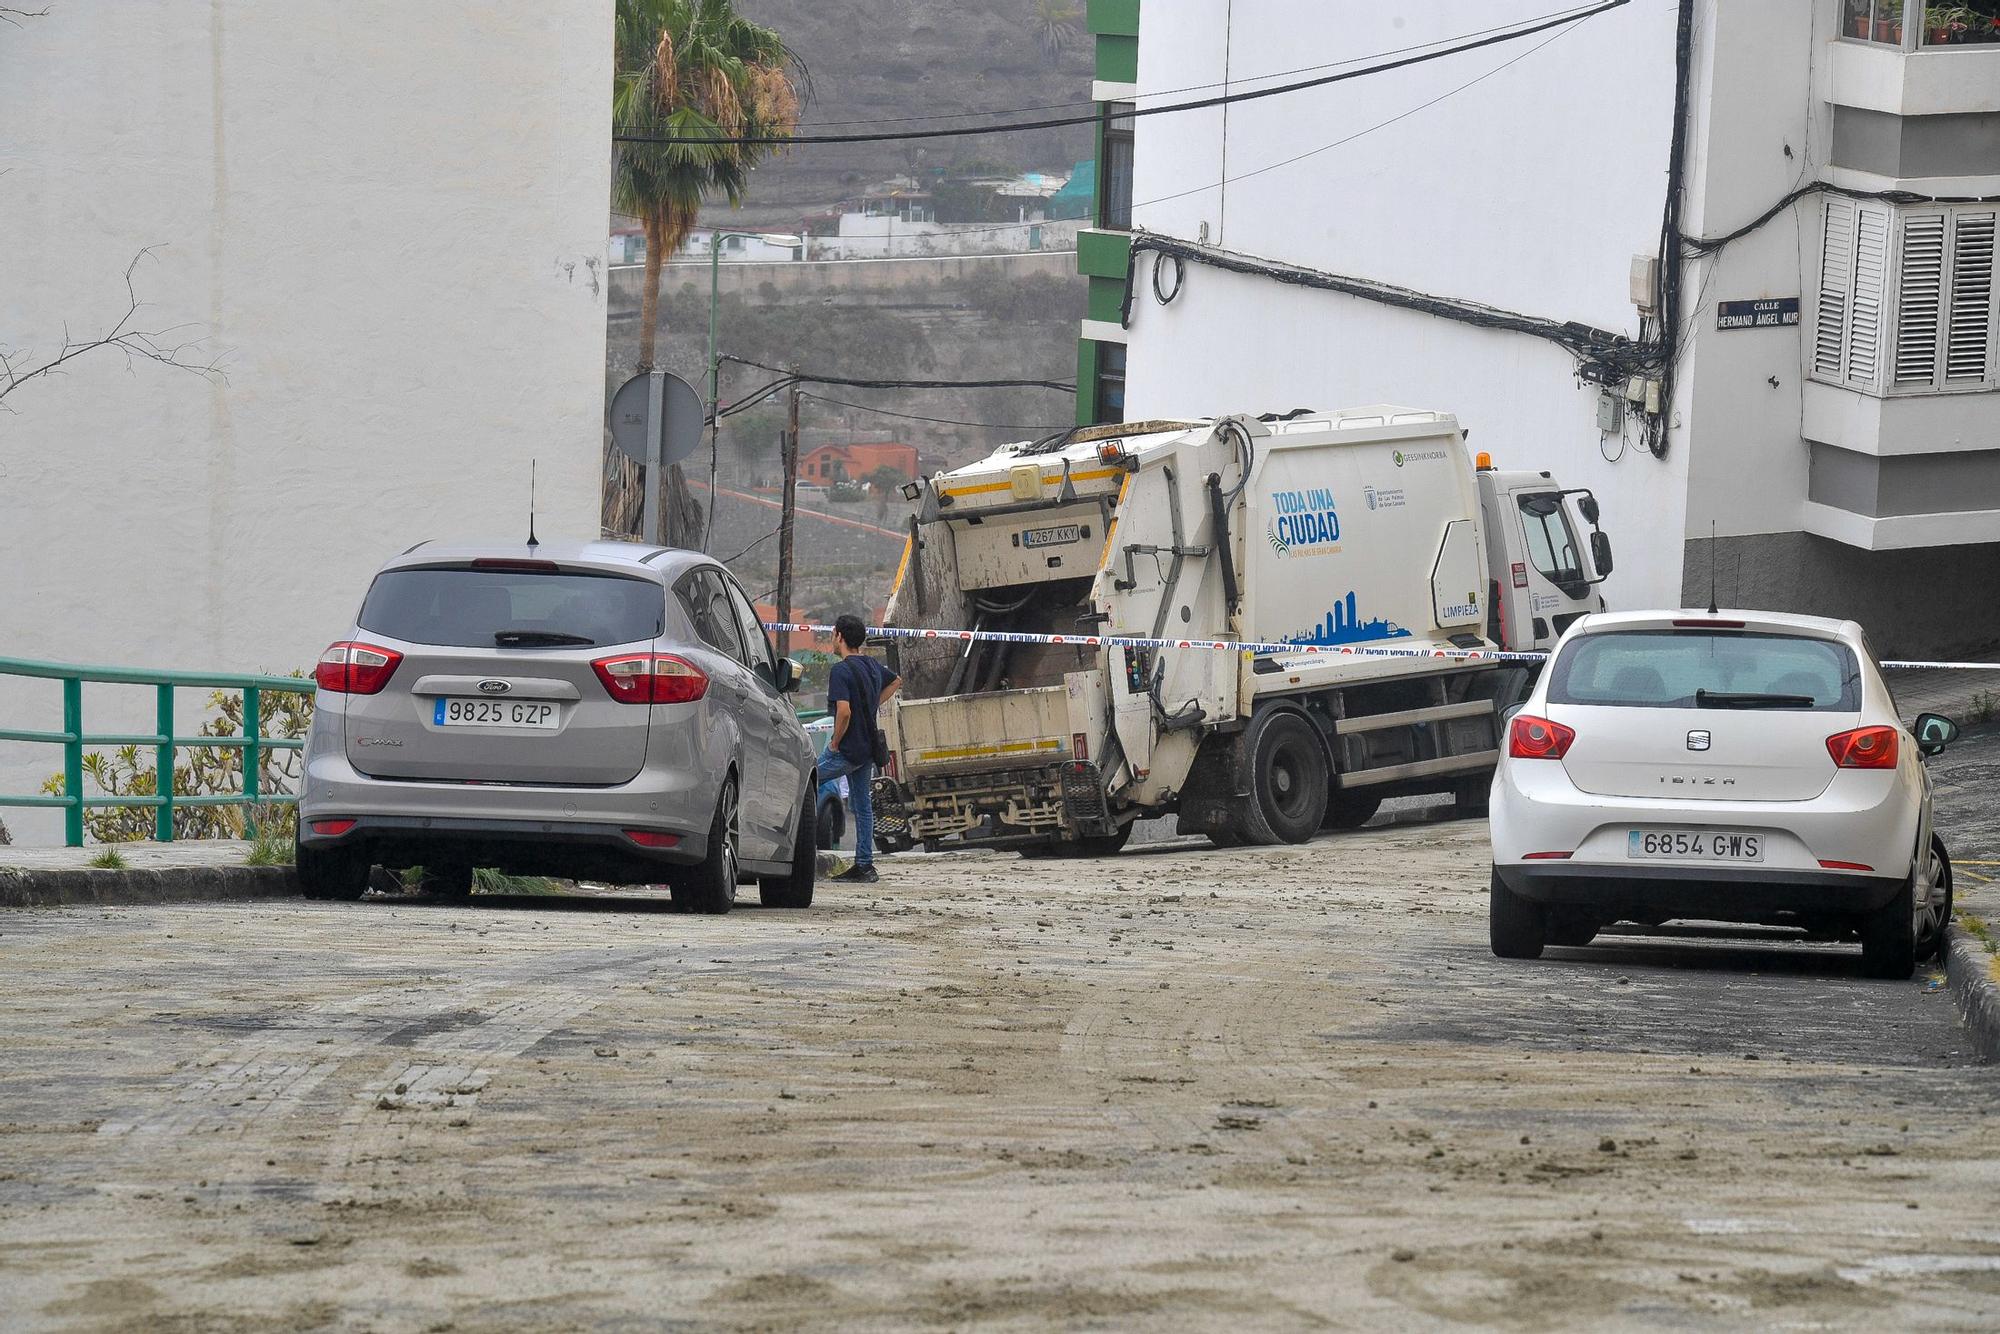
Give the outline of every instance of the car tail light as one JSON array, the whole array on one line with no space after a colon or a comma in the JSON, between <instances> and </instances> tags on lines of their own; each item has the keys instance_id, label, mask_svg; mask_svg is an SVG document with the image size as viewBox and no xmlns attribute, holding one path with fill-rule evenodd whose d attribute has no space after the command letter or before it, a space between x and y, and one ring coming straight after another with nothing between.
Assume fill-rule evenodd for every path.
<instances>
[{"instance_id":1,"label":"car tail light","mask_svg":"<svg viewBox=\"0 0 2000 1334\"><path fill-rule=\"evenodd\" d=\"M611 697L618 702L637 704L666 704L692 702L704 697L709 679L701 669L681 658L665 654L636 654L595 660L591 666Z\"/></svg>"},{"instance_id":2,"label":"car tail light","mask_svg":"<svg viewBox=\"0 0 2000 1334\"><path fill-rule=\"evenodd\" d=\"M324 836L337 836L345 834L356 826L358 820L351 818L333 818L335 819L314 820L309 823L313 833Z\"/></svg>"},{"instance_id":3,"label":"car tail light","mask_svg":"<svg viewBox=\"0 0 2000 1334\"><path fill-rule=\"evenodd\" d=\"M1520 759L1561 759L1575 739L1575 730L1562 724L1530 715L1517 715L1511 724L1509 738L1509 756Z\"/></svg>"},{"instance_id":4,"label":"car tail light","mask_svg":"<svg viewBox=\"0 0 2000 1334\"><path fill-rule=\"evenodd\" d=\"M1897 766L1899 751L1898 728L1877 725L1852 730L1829 737L1826 742L1829 753L1838 767L1844 769L1889 769Z\"/></svg>"},{"instance_id":5,"label":"car tail light","mask_svg":"<svg viewBox=\"0 0 2000 1334\"><path fill-rule=\"evenodd\" d=\"M1711 619L1676 619L1671 623L1675 628L1698 629L1730 629L1739 630L1747 628L1746 622L1739 620Z\"/></svg>"},{"instance_id":6,"label":"car tail light","mask_svg":"<svg viewBox=\"0 0 2000 1334\"><path fill-rule=\"evenodd\" d=\"M1073 735L1073 757L1076 761L1085 762L1089 759L1088 737L1086 733L1078 732Z\"/></svg>"},{"instance_id":7,"label":"car tail light","mask_svg":"<svg viewBox=\"0 0 2000 1334\"><path fill-rule=\"evenodd\" d=\"M1542 851L1523 854L1523 860L1566 860L1572 858L1573 851Z\"/></svg>"},{"instance_id":8,"label":"car tail light","mask_svg":"<svg viewBox=\"0 0 2000 1334\"><path fill-rule=\"evenodd\" d=\"M341 641L329 646L315 666L315 680L320 689L337 693L368 695L379 693L386 685L404 656L397 651L356 641Z\"/></svg>"},{"instance_id":9,"label":"car tail light","mask_svg":"<svg viewBox=\"0 0 2000 1334\"><path fill-rule=\"evenodd\" d=\"M1871 872L1875 869L1871 865L1854 862L1835 860L1820 859L1818 864L1824 869L1850 871Z\"/></svg>"},{"instance_id":10,"label":"car tail light","mask_svg":"<svg viewBox=\"0 0 2000 1334\"><path fill-rule=\"evenodd\" d=\"M622 832L630 840L641 847L663 849L676 847L681 841L680 835L645 830L627 829Z\"/></svg>"}]
</instances>

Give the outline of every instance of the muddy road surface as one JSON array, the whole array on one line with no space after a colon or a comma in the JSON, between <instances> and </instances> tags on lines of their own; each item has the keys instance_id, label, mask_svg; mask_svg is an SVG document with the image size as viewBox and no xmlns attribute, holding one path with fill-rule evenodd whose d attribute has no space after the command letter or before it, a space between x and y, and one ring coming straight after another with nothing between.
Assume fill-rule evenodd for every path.
<instances>
[{"instance_id":1,"label":"muddy road surface","mask_svg":"<svg viewBox=\"0 0 2000 1334\"><path fill-rule=\"evenodd\" d=\"M827 886L811 911L672 916L652 902L284 903L0 913L0 1326L9 1329L1087 1328L1770 1327L1977 1329L2000 1322L2000 1071L1971 1063L1948 996L1929 982L1865 982L1854 950L1761 936L1617 935L1528 964L1496 962L1486 950L1484 827L1478 822L1374 829L1293 848L1225 852L1171 843L1092 863L977 855L890 859L880 886Z\"/></svg>"}]
</instances>

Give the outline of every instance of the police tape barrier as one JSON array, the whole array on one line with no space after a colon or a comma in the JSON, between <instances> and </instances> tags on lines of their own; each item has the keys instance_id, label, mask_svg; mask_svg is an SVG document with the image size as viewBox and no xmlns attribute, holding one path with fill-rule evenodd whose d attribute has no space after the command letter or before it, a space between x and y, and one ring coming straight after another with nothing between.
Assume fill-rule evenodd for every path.
<instances>
[{"instance_id":1,"label":"police tape barrier","mask_svg":"<svg viewBox=\"0 0 2000 1334\"><path fill-rule=\"evenodd\" d=\"M905 639L959 642L989 642L1084 647L1160 648L1229 651L1259 655L1311 655L1540 663L1546 659L1547 653L1429 647L1396 648L1354 645L1328 645L1204 639L1177 639L1131 636L1061 635L1021 632L867 627L870 639ZM2000 662L1964 662L1883 660L1877 665L1886 670L1920 670L1931 669L2000 671ZM768 631L822 635L834 634L834 626L799 623L765 622Z\"/></svg>"}]
</instances>

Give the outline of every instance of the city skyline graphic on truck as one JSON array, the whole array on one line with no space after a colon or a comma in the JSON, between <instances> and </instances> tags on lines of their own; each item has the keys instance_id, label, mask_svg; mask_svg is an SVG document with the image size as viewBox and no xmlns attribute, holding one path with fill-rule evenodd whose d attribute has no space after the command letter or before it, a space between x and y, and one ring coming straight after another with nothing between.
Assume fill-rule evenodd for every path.
<instances>
[{"instance_id":1,"label":"city skyline graphic on truck","mask_svg":"<svg viewBox=\"0 0 2000 1334\"><path fill-rule=\"evenodd\" d=\"M1284 636L1284 642L1305 646L1339 646L1400 637L1410 637L1411 631L1378 617L1364 623L1358 620L1358 600L1355 592L1350 591L1328 612L1319 625L1304 633Z\"/></svg>"}]
</instances>

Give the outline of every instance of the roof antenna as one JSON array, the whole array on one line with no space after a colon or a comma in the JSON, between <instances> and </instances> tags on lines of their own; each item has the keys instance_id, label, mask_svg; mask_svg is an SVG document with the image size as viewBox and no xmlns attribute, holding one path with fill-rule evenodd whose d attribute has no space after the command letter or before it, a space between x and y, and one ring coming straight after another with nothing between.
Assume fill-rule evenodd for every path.
<instances>
[{"instance_id":1,"label":"roof antenna","mask_svg":"<svg viewBox=\"0 0 2000 1334\"><path fill-rule=\"evenodd\" d=\"M530 527L527 542L527 546L531 551L539 545L535 530L535 493L537 460L531 459Z\"/></svg>"},{"instance_id":2,"label":"roof antenna","mask_svg":"<svg viewBox=\"0 0 2000 1334\"><path fill-rule=\"evenodd\" d=\"M1712 616L1719 614L1717 595L1717 568L1719 559L1716 546L1716 524L1714 519L1711 519L1711 596L1709 601L1708 614Z\"/></svg>"}]
</instances>

